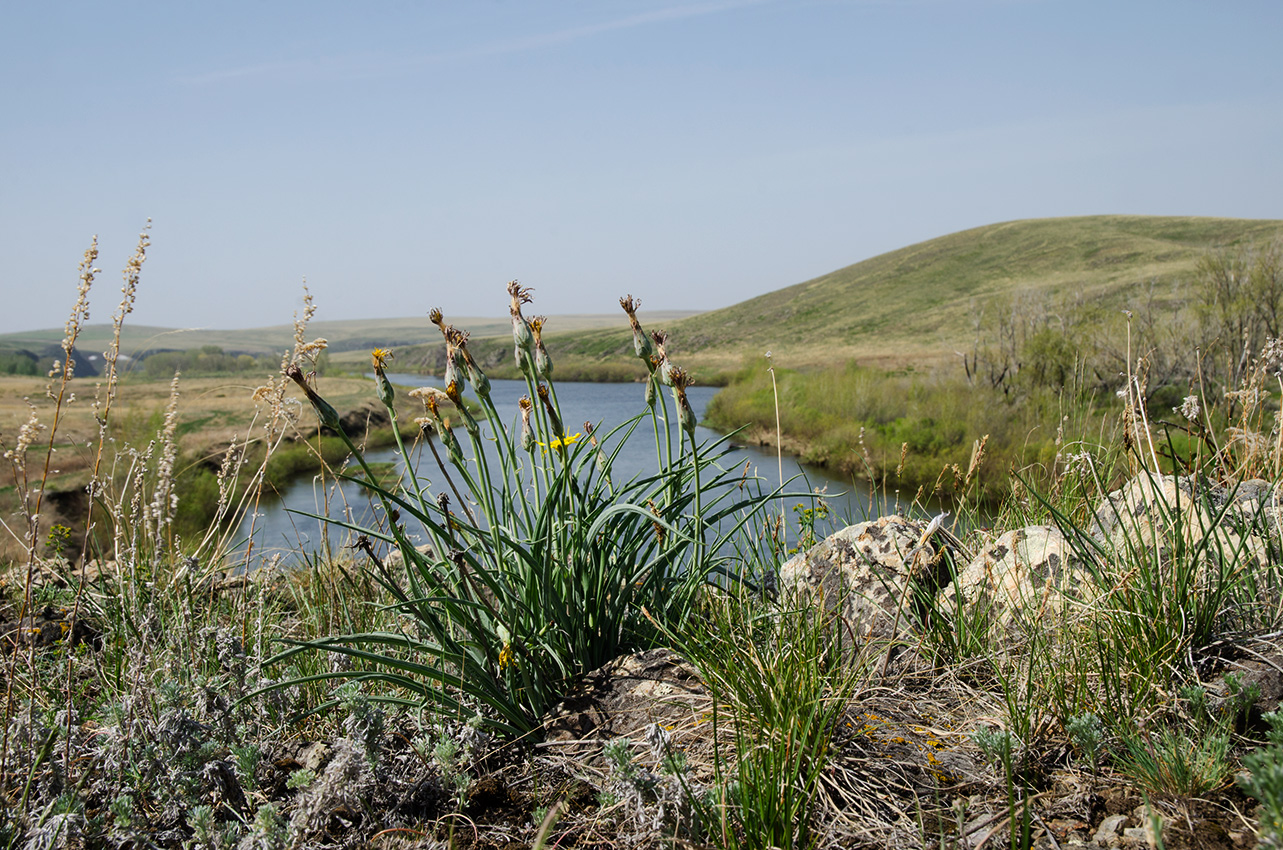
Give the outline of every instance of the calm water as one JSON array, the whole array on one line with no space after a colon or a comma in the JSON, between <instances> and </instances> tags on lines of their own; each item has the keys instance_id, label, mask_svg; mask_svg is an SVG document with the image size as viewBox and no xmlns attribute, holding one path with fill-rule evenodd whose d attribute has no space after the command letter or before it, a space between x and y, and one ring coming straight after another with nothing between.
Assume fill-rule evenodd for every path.
<instances>
[{"instance_id":1,"label":"calm water","mask_svg":"<svg viewBox=\"0 0 1283 850\"><path fill-rule=\"evenodd\" d=\"M278 500L262 505L253 522L255 549L262 558L278 552L287 558L314 551L328 543L337 549L348 541L348 530L298 513L311 513L362 524L372 523L374 517L369 498L359 485L303 476L287 489ZM645 410L643 385L560 382L555 387L568 434L582 431L584 421L592 421L600 437ZM783 460L783 476L789 492L803 493L821 489L832 513L830 523L836 528L865 518L871 510L869 492L815 468L802 466L787 456ZM648 416L638 426L615 460L611 476L619 483L638 473L653 473L657 468L654 429ZM736 444L736 449L720 461L725 467L741 470L748 464L749 474L762 477L764 489L774 489L780 482L779 461L774 453ZM519 428L518 399L528 391L523 381L493 381L492 398L507 427L515 433ZM429 449L411 455L420 481L435 482L441 474ZM691 387L687 396L700 420L717 388ZM389 375L401 393L405 387L440 385L437 379L413 375ZM402 472L405 466L395 448L371 451L368 461L393 463ZM719 434L701 426L695 435L700 443L716 440ZM792 505L811 502L802 496L791 496L786 501L792 523ZM456 429L466 457L472 453L465 431ZM251 524L248 517L242 525L242 537L247 537ZM490 426L482 422L483 438Z\"/></svg>"}]
</instances>

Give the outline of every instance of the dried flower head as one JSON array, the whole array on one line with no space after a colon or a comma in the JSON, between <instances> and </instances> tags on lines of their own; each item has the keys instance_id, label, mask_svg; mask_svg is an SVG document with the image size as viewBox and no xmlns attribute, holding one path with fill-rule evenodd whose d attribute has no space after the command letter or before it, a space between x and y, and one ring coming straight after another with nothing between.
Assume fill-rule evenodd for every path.
<instances>
[{"instance_id":1,"label":"dried flower head","mask_svg":"<svg viewBox=\"0 0 1283 850\"><path fill-rule=\"evenodd\" d=\"M1264 371L1277 377L1283 374L1283 339L1269 337L1266 341L1258 360L1260 366Z\"/></svg>"},{"instance_id":2,"label":"dried flower head","mask_svg":"<svg viewBox=\"0 0 1283 850\"><path fill-rule=\"evenodd\" d=\"M433 307L428 314L430 322L436 325L445 336L447 333L447 328L444 322L443 314L440 308Z\"/></svg>"},{"instance_id":3,"label":"dried flower head","mask_svg":"<svg viewBox=\"0 0 1283 850\"><path fill-rule=\"evenodd\" d=\"M436 387L428 386L408 390L407 396L418 399L427 404L429 398L439 401L448 401L448 397L443 389Z\"/></svg>"},{"instance_id":4,"label":"dried flower head","mask_svg":"<svg viewBox=\"0 0 1283 850\"><path fill-rule=\"evenodd\" d=\"M533 290L527 287L521 287L518 281L514 280L507 283L507 291L510 296L510 314L514 317L518 317L522 315L521 310L521 304L531 303L532 299L531 294Z\"/></svg>"},{"instance_id":5,"label":"dried flower head","mask_svg":"<svg viewBox=\"0 0 1283 850\"><path fill-rule=\"evenodd\" d=\"M635 354L649 365L650 358L653 350L650 341L636 316L636 311L641 305L641 299L635 299L630 294L620 300L620 304L628 316L633 335Z\"/></svg>"},{"instance_id":6,"label":"dried flower head","mask_svg":"<svg viewBox=\"0 0 1283 850\"><path fill-rule=\"evenodd\" d=\"M641 306L641 298L635 298L629 294L619 299L620 306L628 316L634 328L639 327L639 323L636 319L635 313Z\"/></svg>"}]
</instances>

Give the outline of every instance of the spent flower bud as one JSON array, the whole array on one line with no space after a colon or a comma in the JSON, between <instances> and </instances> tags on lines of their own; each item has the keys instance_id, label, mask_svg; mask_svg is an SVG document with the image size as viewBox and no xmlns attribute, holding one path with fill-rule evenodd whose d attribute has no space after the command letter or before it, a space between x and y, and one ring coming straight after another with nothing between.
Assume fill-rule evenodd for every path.
<instances>
[{"instance_id":1,"label":"spent flower bud","mask_svg":"<svg viewBox=\"0 0 1283 850\"><path fill-rule=\"evenodd\" d=\"M537 395L544 406L550 421L550 426L555 437L560 439L565 437L564 428L557 410L553 403L548 389L546 385L539 383L536 388Z\"/></svg>"},{"instance_id":2,"label":"spent flower bud","mask_svg":"<svg viewBox=\"0 0 1283 850\"><path fill-rule=\"evenodd\" d=\"M531 426L532 402L528 396L522 396L518 402L522 420L521 441L522 450L529 451L533 450L535 439Z\"/></svg>"},{"instance_id":3,"label":"spent flower bud","mask_svg":"<svg viewBox=\"0 0 1283 850\"><path fill-rule=\"evenodd\" d=\"M668 359L665 348L667 337L666 331L658 330L651 333L655 346L656 354L651 355L650 362L652 369L658 376L662 384L666 386L673 386L671 374L674 367Z\"/></svg>"},{"instance_id":4,"label":"spent flower bud","mask_svg":"<svg viewBox=\"0 0 1283 850\"><path fill-rule=\"evenodd\" d=\"M341 431L340 419L335 409L318 394L308 383L300 367L294 362L285 368L285 375L293 380L303 391L312 405L322 425L336 432Z\"/></svg>"},{"instance_id":5,"label":"spent flower bud","mask_svg":"<svg viewBox=\"0 0 1283 850\"><path fill-rule=\"evenodd\" d=\"M531 319L529 323L531 328L534 341L534 365L537 376L544 380L551 380L553 369L552 361L542 340L542 329L546 321L546 316L538 316Z\"/></svg>"},{"instance_id":6,"label":"spent flower bud","mask_svg":"<svg viewBox=\"0 0 1283 850\"><path fill-rule=\"evenodd\" d=\"M521 287L518 282L514 280L507 285L507 290L510 296L510 312L512 323L514 343L518 348L523 349L528 353L532 351L533 343L533 336L530 326L523 317L521 309L522 304L531 302L531 289Z\"/></svg>"},{"instance_id":7,"label":"spent flower bud","mask_svg":"<svg viewBox=\"0 0 1283 850\"><path fill-rule=\"evenodd\" d=\"M479 428L477 422L468 409L461 395L462 385L456 380L448 383L445 388L445 392L460 414L465 428L471 436L476 437L479 433Z\"/></svg>"},{"instance_id":8,"label":"spent flower bud","mask_svg":"<svg viewBox=\"0 0 1283 850\"><path fill-rule=\"evenodd\" d=\"M683 369L675 366L671 368L670 376L672 387L678 410L679 423L684 431L693 438L697 420L686 394L686 388L692 383L690 375Z\"/></svg>"},{"instance_id":9,"label":"spent flower bud","mask_svg":"<svg viewBox=\"0 0 1283 850\"><path fill-rule=\"evenodd\" d=\"M635 314L636 310L640 308L641 303L640 299L635 299L630 294L620 300L620 304L628 316L632 330L635 354L649 365L650 359L653 349L650 341L643 329Z\"/></svg>"},{"instance_id":10,"label":"spent flower bud","mask_svg":"<svg viewBox=\"0 0 1283 850\"><path fill-rule=\"evenodd\" d=\"M476 362L467 346L469 337L469 333L450 326L448 338L452 341L458 352L462 356L468 379L481 398L488 398L490 393L491 385L488 378Z\"/></svg>"}]
</instances>

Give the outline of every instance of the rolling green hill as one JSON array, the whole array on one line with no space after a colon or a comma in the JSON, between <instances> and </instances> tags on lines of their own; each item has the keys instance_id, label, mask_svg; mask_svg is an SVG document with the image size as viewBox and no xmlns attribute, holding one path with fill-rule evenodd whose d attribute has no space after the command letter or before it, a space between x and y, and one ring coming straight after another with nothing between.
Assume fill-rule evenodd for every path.
<instances>
[{"instance_id":1,"label":"rolling green hill","mask_svg":"<svg viewBox=\"0 0 1283 850\"><path fill-rule=\"evenodd\" d=\"M1036 290L1055 295L1073 290L1091 298L1122 301L1129 289L1153 281L1164 286L1189 278L1198 260L1211 247L1283 239L1283 221L1173 217L1095 216L1016 221L971 229L900 249L682 323L683 345L698 351L721 347L803 349L819 344L863 352L895 345L910 355L953 346L966 338L971 302L1021 290Z\"/></svg>"},{"instance_id":2,"label":"rolling green hill","mask_svg":"<svg viewBox=\"0 0 1283 850\"><path fill-rule=\"evenodd\" d=\"M745 360L772 351L778 364L802 368L854 359L881 366L939 362L970 341L973 308L992 297L1033 291L1050 298L1074 292L1099 304L1123 306L1139 291L1152 285L1160 297L1175 297L1208 249L1267 243L1283 238L1283 221L1188 217L1120 216L1115 215L1014 221L975 228L912 245L731 306L670 322L640 312L645 327L669 330L673 360L696 370L701 382L719 382ZM626 328L550 333L546 337L560 374L564 364L575 377L640 375ZM506 375L512 358L505 330L488 344L474 328L474 350ZM408 351L402 364L433 370L441 363L440 344Z\"/></svg>"}]
</instances>

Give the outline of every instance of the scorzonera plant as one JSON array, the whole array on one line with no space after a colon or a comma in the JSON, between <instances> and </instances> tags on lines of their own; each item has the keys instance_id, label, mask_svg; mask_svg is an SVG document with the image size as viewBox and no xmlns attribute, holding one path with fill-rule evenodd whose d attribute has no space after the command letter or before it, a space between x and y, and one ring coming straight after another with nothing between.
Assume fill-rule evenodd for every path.
<instances>
[{"instance_id":1,"label":"scorzonera plant","mask_svg":"<svg viewBox=\"0 0 1283 850\"><path fill-rule=\"evenodd\" d=\"M401 617L400 630L339 635L295 645L276 661L308 648L343 653L357 660L352 670L316 676L365 679L390 685L377 698L409 704L426 703L461 717L479 716L505 734L532 732L574 677L629 651L648 646L687 621L701 587L713 576L734 576L720 552L745 549L742 540L772 496L718 463L729 449L723 440L701 446L695 440L696 418L685 393L691 376L667 360L662 333L647 339L636 318L634 298L620 300L634 327L638 355L647 366L644 409L637 416L608 430L590 421L572 434L558 404L551 357L541 338L545 320L522 315L532 291L513 282L508 285L516 362L529 389L520 404L520 424L508 429L491 398L489 381L468 349L468 333L447 324L438 309L429 314L446 339L444 389L425 387L409 393L424 403L419 432L432 458L429 472L415 466L412 448L397 435L406 475L398 485L379 484L358 447L348 443L365 477L354 478L382 505L387 522L377 527L344 523ZM611 471L620 449L648 417L655 435L657 468L624 481ZM391 353L378 348L371 355L377 394L397 428L396 390L386 374ZM286 371L306 393L323 425L341 434L336 413L296 366ZM429 544L417 548L412 541L421 531ZM660 384L671 388L671 400L657 390ZM470 384L476 400L463 397Z\"/></svg>"}]
</instances>

